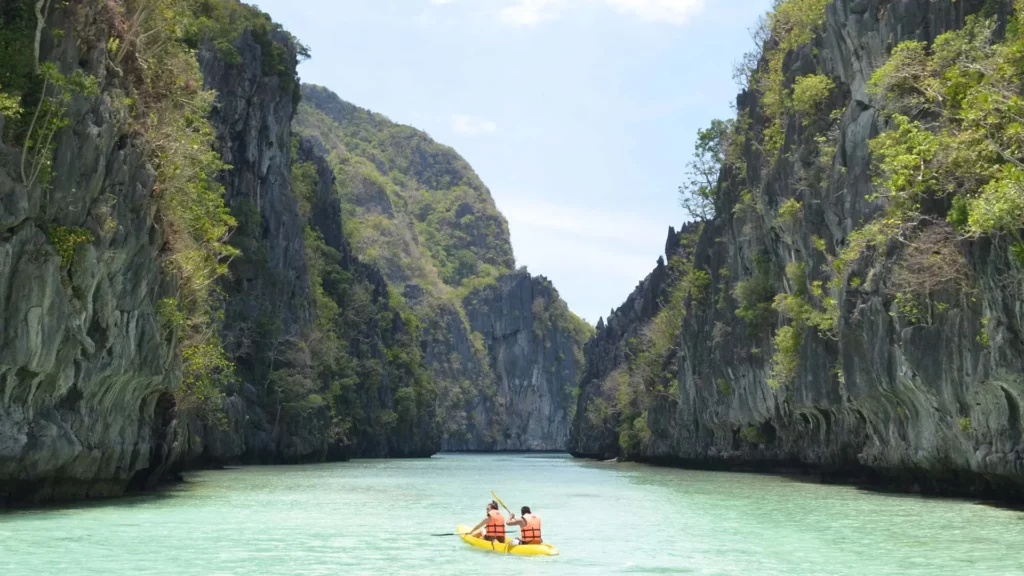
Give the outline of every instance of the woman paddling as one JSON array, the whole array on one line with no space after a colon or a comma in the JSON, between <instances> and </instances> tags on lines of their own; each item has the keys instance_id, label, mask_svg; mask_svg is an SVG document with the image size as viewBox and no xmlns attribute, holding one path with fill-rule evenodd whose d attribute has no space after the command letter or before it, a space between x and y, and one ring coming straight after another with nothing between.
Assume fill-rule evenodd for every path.
<instances>
[{"instance_id":1,"label":"woman paddling","mask_svg":"<svg viewBox=\"0 0 1024 576\"><path fill-rule=\"evenodd\" d=\"M497 502L491 501L487 506L487 516L471 530L471 535L489 541L505 542L505 518L500 512Z\"/></svg>"}]
</instances>

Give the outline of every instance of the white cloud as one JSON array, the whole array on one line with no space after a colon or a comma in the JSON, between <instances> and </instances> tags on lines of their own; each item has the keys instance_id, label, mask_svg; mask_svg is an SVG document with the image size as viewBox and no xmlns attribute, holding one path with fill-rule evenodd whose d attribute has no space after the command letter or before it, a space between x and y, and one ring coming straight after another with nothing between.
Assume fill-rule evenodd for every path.
<instances>
[{"instance_id":1,"label":"white cloud","mask_svg":"<svg viewBox=\"0 0 1024 576\"><path fill-rule=\"evenodd\" d=\"M430 3L434 5L444 5L453 3L457 0L430 0Z\"/></svg>"},{"instance_id":2,"label":"white cloud","mask_svg":"<svg viewBox=\"0 0 1024 576\"><path fill-rule=\"evenodd\" d=\"M514 26L533 26L543 21L551 20L561 15L569 3L579 4L585 1L600 2L616 9L621 12L632 14L645 21L666 23L674 25L681 25L687 22L690 17L703 9L707 0L515 0L513 4L504 7L498 15L501 20ZM453 0L435 0L443 3Z\"/></svg>"},{"instance_id":3,"label":"white cloud","mask_svg":"<svg viewBox=\"0 0 1024 576\"><path fill-rule=\"evenodd\" d=\"M515 26L533 26L542 21L553 19L558 16L564 3L560 0L516 0L516 3L502 9L499 14L500 20Z\"/></svg>"},{"instance_id":4,"label":"white cloud","mask_svg":"<svg viewBox=\"0 0 1024 576\"><path fill-rule=\"evenodd\" d=\"M457 114L453 116L453 128L456 133L473 136L483 134L492 133L497 130L497 124L492 121L485 120L462 114Z\"/></svg>"},{"instance_id":5,"label":"white cloud","mask_svg":"<svg viewBox=\"0 0 1024 576\"><path fill-rule=\"evenodd\" d=\"M703 9L706 0L603 0L608 4L623 12L634 14L643 20L655 22L663 22L676 25L680 25L686 23L690 17Z\"/></svg>"},{"instance_id":6,"label":"white cloud","mask_svg":"<svg viewBox=\"0 0 1024 576\"><path fill-rule=\"evenodd\" d=\"M568 233L578 237L586 237L596 240L613 241L619 245L628 244L638 244L638 239L650 238L652 231L657 235L664 236L667 226L658 221L630 214L580 207L570 207L557 205L543 200L532 199L519 195L509 201L502 201L499 207L508 220L533 227ZM640 240L639 245L650 245Z\"/></svg>"}]
</instances>

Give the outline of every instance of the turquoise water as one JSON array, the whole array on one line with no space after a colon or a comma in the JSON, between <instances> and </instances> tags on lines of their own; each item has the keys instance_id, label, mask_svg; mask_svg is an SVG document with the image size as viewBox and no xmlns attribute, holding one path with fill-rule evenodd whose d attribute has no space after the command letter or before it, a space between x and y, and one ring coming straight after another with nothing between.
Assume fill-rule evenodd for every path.
<instances>
[{"instance_id":1,"label":"turquoise water","mask_svg":"<svg viewBox=\"0 0 1024 576\"><path fill-rule=\"evenodd\" d=\"M516 573L521 574L681 574L760 575L879 574L907 575L1024 574L1024 514L960 501L874 494L851 488L804 483L780 477L686 471L633 465L579 462L563 456L482 455L440 455L427 460L355 462L301 467L256 467L192 474L185 485L163 494L67 508L0 515L0 575L71 575L428 574ZM499 556L469 548L456 537L432 537L428 534L452 531L456 523L474 523L481 519L492 488L512 507L528 504L544 518L545 539L559 546L562 556L545 558Z\"/></svg>"}]
</instances>

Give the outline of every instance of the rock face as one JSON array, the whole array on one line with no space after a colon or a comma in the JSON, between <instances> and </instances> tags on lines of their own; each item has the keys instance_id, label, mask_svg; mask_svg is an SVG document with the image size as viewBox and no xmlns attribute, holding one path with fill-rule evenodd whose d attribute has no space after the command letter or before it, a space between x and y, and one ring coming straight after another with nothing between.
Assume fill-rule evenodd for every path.
<instances>
[{"instance_id":1,"label":"rock face","mask_svg":"<svg viewBox=\"0 0 1024 576\"><path fill-rule=\"evenodd\" d=\"M376 391L368 386L359 395L357 412L376 419L384 411L398 409L396 397L413 376L408 369L388 359L388 347L398 340L405 340L414 345L416 336L399 313L390 306L390 286L377 268L362 261L356 256L344 235L340 200L334 174L323 151L314 140L301 138L298 149L300 162L308 163L315 167L316 179L307 230L314 230L321 237L326 248L322 257L328 261L324 268L348 274L353 287L370 294L370 301L377 320L368 322L359 321L350 333L342 333L353 362L375 361L380 367L375 375L381 380ZM431 407L410 420L405 428L382 438L373 434L356 434L342 442L332 441L327 455L330 459L357 457L427 457L439 451L440 436L435 422L436 414ZM341 309L352 308L352 299L340 298L332 291L334 280L332 274L320 274L320 286ZM341 402L335 406L336 412L352 411ZM389 320L384 326L379 318Z\"/></svg>"},{"instance_id":2,"label":"rock face","mask_svg":"<svg viewBox=\"0 0 1024 576\"><path fill-rule=\"evenodd\" d=\"M794 119L786 126L784 151L792 152L762 177L765 159L748 143L744 152L748 173L722 172L717 216L700 231L693 257L693 268L709 272L711 297L688 303L677 358L677 396L652 402L645 421L652 435L632 458L694 466L764 469L791 467L819 470L825 478L878 480L900 489L1021 499L1024 491L1021 403L1024 392L1024 345L1020 288L1006 282L1021 275L1020 266L1011 261L1005 240L983 238L954 244L970 270L974 294L955 293L928 318L910 322L894 300L892 285L903 248L894 242L883 257L863 256L846 274L838 294L840 316L835 339L820 336L813 328L803 332L795 381L776 390L768 385L773 331L760 332L736 315L735 284L763 273L776 292L793 292L786 265L801 260L814 279L827 262L814 237L824 239L826 253L837 254L853 230L884 207L872 199L869 140L885 127L866 89L866 81L898 42L909 39L932 41L939 33L964 26L966 16L980 10L986 2L942 0L836 0L828 5L824 30L813 42L785 56L787 79L818 71L837 81L833 104L842 110L836 154L819 165L825 175L823 186L800 186L794 175L815 166L813 136ZM590 343L571 447L578 456L606 457L621 454L611 435L622 424L611 418L586 421L587 410L602 393L602 379L621 358L615 352L618 343L648 319L660 272L656 270ZM765 124L757 94L743 93L738 102L757 127ZM779 207L790 197L802 201L802 211L796 223L779 216ZM752 212L739 207L743 187L749 187L761 208ZM1007 14L1008 2L988 3L996 14ZM924 229L943 242L942 226Z\"/></svg>"},{"instance_id":3,"label":"rock face","mask_svg":"<svg viewBox=\"0 0 1024 576\"><path fill-rule=\"evenodd\" d=\"M464 159L447 147L433 141L427 134L346 102L325 88L303 85L304 101L296 121L297 131L315 140L330 153L346 214L354 214L348 231L355 253L378 266L389 284L402 290L402 301L423 327L424 360L437 386L443 450L563 450L566 444L568 425L574 405L568 398L582 363L581 347L590 329L570 312L546 279L511 271L514 262L507 224L483 183Z\"/></svg>"},{"instance_id":4,"label":"rock face","mask_svg":"<svg viewBox=\"0 0 1024 576\"><path fill-rule=\"evenodd\" d=\"M302 85L303 104L296 119L298 132L317 137L335 156L335 167L344 192L343 199L353 212L355 223L352 229L357 251L370 253L392 283L417 283L429 294L436 291L438 281L455 288L468 279L497 270L511 271L514 262L507 221L497 209L490 192L469 164L456 151L435 141L422 131L392 122L388 118L344 101L325 87ZM382 229L372 232L363 224L372 224Z\"/></svg>"},{"instance_id":5,"label":"rock face","mask_svg":"<svg viewBox=\"0 0 1024 576\"><path fill-rule=\"evenodd\" d=\"M235 360L241 382L228 391L224 404L228 424L211 425L185 417L177 428L175 444L181 449L178 465L197 466L241 462L294 462L322 460L328 448L325 436L316 431L327 427L325 412L300 429L292 429L286 421L275 426L274 412L266 410L266 391L259 385L266 380L259 357L273 352L253 341L256 323L274 321L277 341L299 341L307 334L312 317L304 243L304 223L291 187L291 118L294 113L293 95L281 76L262 74L263 49L256 41L248 29L233 43L239 57L228 63L212 45L201 48L198 57L206 88L218 95L211 119L216 132L218 153L230 167L222 176L226 203L240 224L231 242L243 252L232 264L230 280L225 284L225 320L222 332L226 350ZM269 40L287 49L292 66L297 65L294 45L284 32L276 29Z\"/></svg>"},{"instance_id":6,"label":"rock face","mask_svg":"<svg viewBox=\"0 0 1024 576\"><path fill-rule=\"evenodd\" d=\"M157 221L156 177L145 135L130 131L123 99L124 77L111 71L110 43L122 5L69 4L52 9L42 43L41 60L53 62L64 75L79 71L96 79L99 96L73 95L66 106L67 127L55 133L50 182L23 184L21 148L0 142L0 505L117 495L132 487L146 488L182 469L236 463L287 463L363 457L428 456L441 448L434 397L426 385L416 332L391 305L391 288L378 269L359 260L345 239L336 180L322 149L293 138L292 122L298 97L296 42L272 23L255 29L242 28L225 43L201 46L197 54L206 87L218 93L210 120L216 134L215 150L230 167L221 176L226 204L239 223L230 240L239 251L220 287L214 325L235 368L233 382L223 389L222 416L212 420L178 408L176 395L182 382L182 362L174 333L162 327L156 310L162 299L178 297L178 279L166 268L165 222ZM302 194L310 210L304 214L292 182L297 162L312 170ZM227 12L252 18L250 7L224 0Z\"/></svg>"},{"instance_id":7,"label":"rock face","mask_svg":"<svg viewBox=\"0 0 1024 576\"><path fill-rule=\"evenodd\" d=\"M479 398L471 410L470 425L463 437L447 437L441 446L447 450L498 451L561 451L566 447L572 402L572 391L576 384L579 340L558 316L559 296L545 278L518 272L499 278L495 286L473 292L463 301L472 331L483 336L495 382L495 396Z\"/></svg>"},{"instance_id":8,"label":"rock face","mask_svg":"<svg viewBox=\"0 0 1024 576\"><path fill-rule=\"evenodd\" d=\"M0 145L0 384L0 503L118 495L137 472L147 468L156 405L176 384L176 356L160 335L153 304L174 290L173 284L162 279L158 256L163 238L154 223L151 196L155 175L144 159L142 142L122 132L119 113L106 97L75 96L66 113L68 127L57 136L53 159L54 178L48 187L24 185L19 167L21 150ZM67 41L43 45L44 53L67 74L79 67L105 81L106 44L74 41L72 23L63 10L52 16L50 26L67 31ZM75 227L89 231L95 241L75 244L63 260L51 239Z\"/></svg>"},{"instance_id":9,"label":"rock face","mask_svg":"<svg viewBox=\"0 0 1024 576\"><path fill-rule=\"evenodd\" d=\"M190 467L237 463L282 463L319 462L327 458L429 456L439 448L430 412L426 412L407 430L390 433L351 432L341 439L330 414L356 411L371 421L394 409L395 393L406 384L407 374L390 364L386 351L394 340L409 335L401 317L389 308L389 286L378 270L357 260L342 233L342 219L334 175L317 143L303 139L293 151L292 120L297 102L296 45L284 31L274 29L267 40L286 49L288 65L283 73L266 75L264 48L248 30L233 44L240 57L228 63L212 45L200 50L199 61L208 88L217 92L217 103L212 116L220 153L230 168L223 176L226 202L240 224L232 240L243 254L232 263L230 280L225 285L225 321L222 331L226 349L233 358L239 379L224 401L227 424L211 425L191 419L178 428L176 444L187 448L177 465ZM330 274L347 274L349 288L369 294L368 312L353 330L338 334L350 353L336 360L366 363L370 366L356 377L368 390L373 379L375 390L344 402L331 394L331 377L313 356L313 340L324 337L312 325L318 314L330 314L315 304L308 267L312 252L306 244L307 229L322 237L326 250L317 256ZM292 174L294 163L307 163L314 171L308 219L301 214ZM309 393L328 399L314 406L302 398L286 398L280 387L298 379L308 383ZM316 279L334 305L344 309L353 305L333 277Z\"/></svg>"},{"instance_id":10,"label":"rock face","mask_svg":"<svg viewBox=\"0 0 1024 576\"><path fill-rule=\"evenodd\" d=\"M584 347L585 365L579 383L578 409L572 423L571 439L568 444L569 449L575 456L602 459L615 458L619 453L619 438L618 423L605 418L587 418L588 414L599 401L610 402L615 398L615 390L606 384L615 371L627 365L627 343L638 336L660 311L669 289L668 280L669 275L665 259L659 256L656 268L638 285L622 305L611 313L608 318L599 320L595 336L586 342ZM680 253L679 235L670 227L666 244L666 256L670 258Z\"/></svg>"}]
</instances>

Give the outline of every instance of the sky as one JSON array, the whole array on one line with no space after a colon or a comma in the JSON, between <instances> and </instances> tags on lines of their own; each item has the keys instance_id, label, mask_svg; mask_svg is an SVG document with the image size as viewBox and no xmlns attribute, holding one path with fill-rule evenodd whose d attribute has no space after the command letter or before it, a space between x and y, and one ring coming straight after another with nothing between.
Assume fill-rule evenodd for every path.
<instances>
[{"instance_id":1,"label":"sky","mask_svg":"<svg viewBox=\"0 0 1024 576\"><path fill-rule=\"evenodd\" d=\"M686 219L677 199L697 130L716 118L732 117L737 88L732 79L732 64L753 47L748 31L772 0L255 0L256 4L312 49L312 58L300 66L302 81L327 86L343 99L422 130L458 151L480 175L508 220L517 264L550 279L573 311L593 324L619 306L655 265L664 248L669 225L677 227Z\"/></svg>"}]
</instances>

